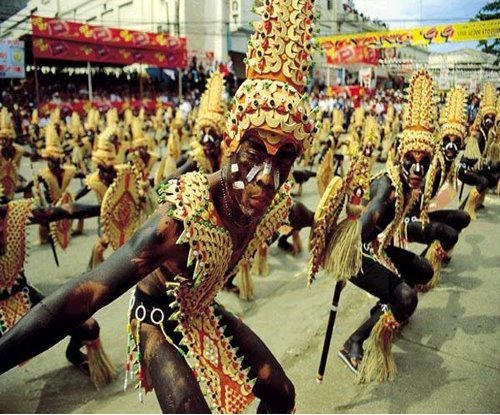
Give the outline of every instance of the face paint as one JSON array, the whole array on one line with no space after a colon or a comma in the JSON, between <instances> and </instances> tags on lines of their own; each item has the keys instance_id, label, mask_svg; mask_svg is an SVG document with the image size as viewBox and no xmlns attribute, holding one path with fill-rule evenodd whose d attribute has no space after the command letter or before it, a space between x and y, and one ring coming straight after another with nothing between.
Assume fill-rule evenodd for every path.
<instances>
[{"instance_id":1,"label":"face paint","mask_svg":"<svg viewBox=\"0 0 500 415\"><path fill-rule=\"evenodd\" d=\"M280 185L280 181L279 170L275 170L274 173L274 185L276 191L278 189Z\"/></svg>"},{"instance_id":2,"label":"face paint","mask_svg":"<svg viewBox=\"0 0 500 415\"><path fill-rule=\"evenodd\" d=\"M254 165L249 172L246 177L247 181L249 182L253 181L253 180L258 173L261 169L263 167Z\"/></svg>"},{"instance_id":3,"label":"face paint","mask_svg":"<svg viewBox=\"0 0 500 415\"><path fill-rule=\"evenodd\" d=\"M211 143L215 143L215 141L211 134L205 134L202 139L202 143L205 144Z\"/></svg>"},{"instance_id":4,"label":"face paint","mask_svg":"<svg viewBox=\"0 0 500 415\"><path fill-rule=\"evenodd\" d=\"M271 171L272 167L273 166L269 163L265 162L264 164L264 168L263 173L265 175L269 175Z\"/></svg>"},{"instance_id":5,"label":"face paint","mask_svg":"<svg viewBox=\"0 0 500 415\"><path fill-rule=\"evenodd\" d=\"M411 188L419 188L422 183L424 177L430 166L430 156L426 153L422 153L418 152L416 153L410 152L405 155L401 164L402 175L407 183Z\"/></svg>"},{"instance_id":6,"label":"face paint","mask_svg":"<svg viewBox=\"0 0 500 415\"><path fill-rule=\"evenodd\" d=\"M453 161L457 156L460 149L461 143L461 137L454 135L447 135L443 137L441 149L443 155L446 161Z\"/></svg>"},{"instance_id":7,"label":"face paint","mask_svg":"<svg viewBox=\"0 0 500 415\"><path fill-rule=\"evenodd\" d=\"M233 184L233 188L237 190L242 190L246 187L245 186L243 181L235 181Z\"/></svg>"}]
</instances>

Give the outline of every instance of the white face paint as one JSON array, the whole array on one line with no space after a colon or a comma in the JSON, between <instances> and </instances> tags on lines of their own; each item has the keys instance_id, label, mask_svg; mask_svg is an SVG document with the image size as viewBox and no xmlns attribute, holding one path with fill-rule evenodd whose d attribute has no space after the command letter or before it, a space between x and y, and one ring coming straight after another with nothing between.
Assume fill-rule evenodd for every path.
<instances>
[{"instance_id":1,"label":"white face paint","mask_svg":"<svg viewBox=\"0 0 500 415\"><path fill-rule=\"evenodd\" d=\"M263 167L259 166L254 165L246 176L247 182L249 182L253 181L253 180L262 168Z\"/></svg>"},{"instance_id":2,"label":"white face paint","mask_svg":"<svg viewBox=\"0 0 500 415\"><path fill-rule=\"evenodd\" d=\"M245 186L243 181L235 181L233 184L233 188L237 190L243 190Z\"/></svg>"},{"instance_id":3,"label":"white face paint","mask_svg":"<svg viewBox=\"0 0 500 415\"><path fill-rule=\"evenodd\" d=\"M279 170L275 170L274 173L274 185L276 191L279 187L280 183L280 177Z\"/></svg>"},{"instance_id":4,"label":"white face paint","mask_svg":"<svg viewBox=\"0 0 500 415\"><path fill-rule=\"evenodd\" d=\"M264 175L268 175L270 174L272 169L272 165L269 163L265 162L264 164L264 168L263 173Z\"/></svg>"}]
</instances>

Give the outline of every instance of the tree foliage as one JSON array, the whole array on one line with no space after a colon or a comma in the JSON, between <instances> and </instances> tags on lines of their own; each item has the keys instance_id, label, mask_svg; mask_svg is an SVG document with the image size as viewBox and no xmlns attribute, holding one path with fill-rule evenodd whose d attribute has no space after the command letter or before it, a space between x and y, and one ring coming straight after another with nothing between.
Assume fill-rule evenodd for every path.
<instances>
[{"instance_id":1,"label":"tree foliage","mask_svg":"<svg viewBox=\"0 0 500 415\"><path fill-rule=\"evenodd\" d=\"M500 19L500 0L492 1L488 3L478 11L476 15L474 20L478 20L483 21L487 20ZM497 56L496 63L500 63L500 39L492 39L488 40L479 40L480 49L484 52Z\"/></svg>"}]
</instances>

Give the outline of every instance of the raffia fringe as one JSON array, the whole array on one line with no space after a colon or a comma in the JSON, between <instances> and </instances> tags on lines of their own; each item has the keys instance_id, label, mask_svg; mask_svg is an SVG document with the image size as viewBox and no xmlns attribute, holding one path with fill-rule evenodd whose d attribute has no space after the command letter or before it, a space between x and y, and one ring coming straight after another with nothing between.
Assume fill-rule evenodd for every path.
<instances>
[{"instance_id":1,"label":"raffia fringe","mask_svg":"<svg viewBox=\"0 0 500 415\"><path fill-rule=\"evenodd\" d=\"M302 242L300 238L300 234L298 230L294 230L292 233L292 239L293 243L294 255L298 255L299 254L303 251Z\"/></svg>"},{"instance_id":2,"label":"raffia fringe","mask_svg":"<svg viewBox=\"0 0 500 415\"><path fill-rule=\"evenodd\" d=\"M92 250L91 260L91 264L92 268L94 268L104 261L104 252L106 248L106 247L102 242L101 238L99 238L96 242Z\"/></svg>"},{"instance_id":3,"label":"raffia fringe","mask_svg":"<svg viewBox=\"0 0 500 415\"><path fill-rule=\"evenodd\" d=\"M496 142L491 145L490 150L489 158L491 164L496 165L500 163L500 143L496 143Z\"/></svg>"},{"instance_id":4,"label":"raffia fringe","mask_svg":"<svg viewBox=\"0 0 500 415\"><path fill-rule=\"evenodd\" d=\"M357 275L361 268L362 259L361 244L361 227L359 221L346 218L338 225L329 241L325 252L324 269L338 280L345 280L349 279L353 276Z\"/></svg>"},{"instance_id":5,"label":"raffia fringe","mask_svg":"<svg viewBox=\"0 0 500 415\"><path fill-rule=\"evenodd\" d=\"M474 135L470 135L468 139L466 147L464 153L464 157L468 159L475 160L480 160L482 156L477 139Z\"/></svg>"},{"instance_id":6,"label":"raffia fringe","mask_svg":"<svg viewBox=\"0 0 500 415\"><path fill-rule=\"evenodd\" d=\"M250 274L250 264L246 261L241 264L239 271L239 283L238 285L240 290L239 295L240 299L249 301L254 299L254 286L252 278Z\"/></svg>"},{"instance_id":7,"label":"raffia fringe","mask_svg":"<svg viewBox=\"0 0 500 415\"><path fill-rule=\"evenodd\" d=\"M112 363L104 349L99 338L93 341L85 343L89 367L91 381L97 389L99 389L113 381L117 373Z\"/></svg>"},{"instance_id":8,"label":"raffia fringe","mask_svg":"<svg viewBox=\"0 0 500 415\"><path fill-rule=\"evenodd\" d=\"M365 353L356 379L357 383L381 382L387 380L394 381L397 374L397 367L392 352L393 337L399 325L390 311L386 311L381 316L373 328L368 339L365 342Z\"/></svg>"},{"instance_id":9,"label":"raffia fringe","mask_svg":"<svg viewBox=\"0 0 500 415\"><path fill-rule=\"evenodd\" d=\"M477 204L478 202L481 196L481 195L474 186L470 192L469 196L464 209L470 215L472 220L478 219L477 218L476 212Z\"/></svg>"},{"instance_id":10,"label":"raffia fringe","mask_svg":"<svg viewBox=\"0 0 500 415\"><path fill-rule=\"evenodd\" d=\"M439 241L435 240L431 245L426 255L426 259L431 263L434 273L431 279L427 284L427 289L432 289L436 287L440 281L442 260L446 257L446 251L442 247Z\"/></svg>"},{"instance_id":11,"label":"raffia fringe","mask_svg":"<svg viewBox=\"0 0 500 415\"><path fill-rule=\"evenodd\" d=\"M321 164L318 168L317 173L317 181L318 189L320 197L322 196L329 184L332 178L333 174L333 152L330 148L325 156Z\"/></svg>"},{"instance_id":12,"label":"raffia fringe","mask_svg":"<svg viewBox=\"0 0 500 415\"><path fill-rule=\"evenodd\" d=\"M269 276L268 257L268 245L264 242L257 250L253 263L252 272L259 275L264 276Z\"/></svg>"}]
</instances>

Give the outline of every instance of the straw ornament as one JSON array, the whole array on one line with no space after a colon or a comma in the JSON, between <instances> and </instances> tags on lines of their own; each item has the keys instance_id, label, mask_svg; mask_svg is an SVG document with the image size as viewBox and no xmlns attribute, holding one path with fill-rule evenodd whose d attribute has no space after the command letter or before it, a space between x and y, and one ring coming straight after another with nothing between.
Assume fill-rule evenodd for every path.
<instances>
[{"instance_id":1,"label":"straw ornament","mask_svg":"<svg viewBox=\"0 0 500 415\"><path fill-rule=\"evenodd\" d=\"M307 97L303 93L312 63L310 54L313 48L313 21L314 17L313 0L265 0L262 6L255 9L261 20L251 24L256 29L249 42L246 62L247 66L247 79L238 89L232 101L232 107L227 120L227 133L231 141L228 152L234 152L245 133L251 129L263 129L273 134L269 141L274 144L287 140L293 143L300 152L311 145L316 128L314 124L314 116L311 112Z\"/></svg>"}]
</instances>

